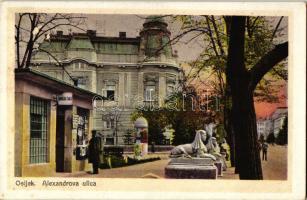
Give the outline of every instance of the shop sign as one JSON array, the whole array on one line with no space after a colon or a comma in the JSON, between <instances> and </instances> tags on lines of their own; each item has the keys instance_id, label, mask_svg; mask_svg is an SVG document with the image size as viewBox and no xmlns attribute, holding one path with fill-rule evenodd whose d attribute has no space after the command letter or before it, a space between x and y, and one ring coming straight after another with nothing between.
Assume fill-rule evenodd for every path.
<instances>
[{"instance_id":1,"label":"shop sign","mask_svg":"<svg viewBox=\"0 0 307 200\"><path fill-rule=\"evenodd\" d=\"M64 94L58 96L57 101L58 99L58 105L72 105L73 103L73 94L69 92L67 92L63 93Z\"/></svg>"}]
</instances>

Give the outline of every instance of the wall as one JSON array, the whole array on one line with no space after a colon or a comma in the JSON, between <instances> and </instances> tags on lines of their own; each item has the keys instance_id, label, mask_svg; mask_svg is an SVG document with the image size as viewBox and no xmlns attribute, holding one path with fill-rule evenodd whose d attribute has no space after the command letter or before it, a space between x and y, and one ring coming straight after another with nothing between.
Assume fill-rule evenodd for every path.
<instances>
[{"instance_id":1,"label":"wall","mask_svg":"<svg viewBox=\"0 0 307 200\"><path fill-rule=\"evenodd\" d=\"M45 96L46 92L45 90L41 90L37 88L31 92L32 85L28 83L21 81L16 81L15 86L16 86L15 101L15 128L16 126L15 135L15 176L49 176L55 173L55 155L56 125L56 115L55 102L50 102L49 125L48 129L49 133L49 163L31 164L29 162L29 151L30 129L30 113L29 109L30 99L30 94L39 97L45 97L50 95Z\"/></svg>"},{"instance_id":2,"label":"wall","mask_svg":"<svg viewBox=\"0 0 307 200\"><path fill-rule=\"evenodd\" d=\"M57 115L56 111L57 106L55 101L53 99L56 94L52 89L45 87L43 83L41 85L21 80L16 80L15 83L15 153L15 176L40 176L53 176L56 172L56 123ZM48 132L49 140L48 147L49 163L29 164L30 118L30 96L34 96L45 99L50 100L50 107ZM90 99L80 98L74 97L74 110L72 108L65 110L65 142L64 165L64 170L68 172L90 170L91 165L88 163L87 159L82 161L77 161L73 152L76 145L76 140L75 135L72 134L72 114L78 105L79 106L85 109L91 109L92 107ZM92 111L89 110L89 132L91 132L93 126Z\"/></svg>"}]
</instances>

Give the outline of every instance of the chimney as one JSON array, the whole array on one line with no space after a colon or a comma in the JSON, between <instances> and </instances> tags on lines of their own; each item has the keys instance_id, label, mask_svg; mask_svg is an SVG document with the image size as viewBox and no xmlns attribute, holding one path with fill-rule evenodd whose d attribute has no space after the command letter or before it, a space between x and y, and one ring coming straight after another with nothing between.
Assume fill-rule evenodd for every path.
<instances>
[{"instance_id":1,"label":"chimney","mask_svg":"<svg viewBox=\"0 0 307 200\"><path fill-rule=\"evenodd\" d=\"M90 36L96 36L96 30L87 30L87 35Z\"/></svg>"},{"instance_id":2,"label":"chimney","mask_svg":"<svg viewBox=\"0 0 307 200\"><path fill-rule=\"evenodd\" d=\"M62 36L63 35L63 31L58 31L56 32L57 36Z\"/></svg>"},{"instance_id":3,"label":"chimney","mask_svg":"<svg viewBox=\"0 0 307 200\"><path fill-rule=\"evenodd\" d=\"M126 38L126 32L119 32L119 37L122 38Z\"/></svg>"}]
</instances>

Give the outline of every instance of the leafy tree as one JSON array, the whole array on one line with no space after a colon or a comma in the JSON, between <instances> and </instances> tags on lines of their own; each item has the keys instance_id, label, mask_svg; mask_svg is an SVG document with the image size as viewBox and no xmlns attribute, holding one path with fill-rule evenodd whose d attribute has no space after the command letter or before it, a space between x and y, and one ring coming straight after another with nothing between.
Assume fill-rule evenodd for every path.
<instances>
[{"instance_id":1,"label":"leafy tree","mask_svg":"<svg viewBox=\"0 0 307 200\"><path fill-rule=\"evenodd\" d=\"M249 69L246 67L245 50L246 17L240 16L241 17L236 16L231 18L231 27L229 41L227 64L226 72L227 82L230 85L232 101L231 118L235 135L236 143L236 156L238 161L236 164L236 168L238 168L240 179L262 179L262 171L260 157L257 148L257 137L256 118L254 104L254 92L257 85L266 74L276 65L288 56L288 42L277 45L271 49L261 57L254 62L255 64Z\"/></svg>"},{"instance_id":2,"label":"leafy tree","mask_svg":"<svg viewBox=\"0 0 307 200\"><path fill-rule=\"evenodd\" d=\"M211 88L216 95L220 96L223 109L222 114L224 117L222 121L225 127L227 140L231 147L231 162L234 166L235 154L234 156L235 144L235 140L232 126L231 117L232 98L229 84L226 84L226 73L227 53L231 23L231 17L227 16L175 16L174 19L182 22L181 32L172 39L175 42L189 34L191 35L186 43L195 40L199 43L203 41L204 50L197 60L190 63L191 69L186 76L188 83L199 83L198 87L204 87ZM283 17L279 18L277 24L269 23L269 18L259 17L246 17L246 28L245 47L246 51L245 60L245 65L247 69L251 69L257 60L259 60L267 51L273 47L276 41L283 33L283 27L280 26ZM263 77L254 91L254 96L256 101L260 101L275 102L279 100L277 96L281 86L278 80L287 80L287 71L285 67L285 63L280 63L272 70L267 73L266 77ZM203 76L204 72L210 76Z\"/></svg>"},{"instance_id":3,"label":"leafy tree","mask_svg":"<svg viewBox=\"0 0 307 200\"><path fill-rule=\"evenodd\" d=\"M177 105L180 109L176 111L169 111L167 119L169 120L169 124L171 124L174 131L175 129L173 142L175 145L192 142L195 136L195 130L199 129L203 129L205 122L213 119L212 113L208 112L208 108L206 106L210 107L213 104L206 104L204 105L201 98L198 94L193 86L188 86L184 85L183 90L172 94L166 102L166 106L170 102L177 102Z\"/></svg>"},{"instance_id":4,"label":"leafy tree","mask_svg":"<svg viewBox=\"0 0 307 200\"><path fill-rule=\"evenodd\" d=\"M163 144L164 137L162 133L165 127L170 125L174 129L174 133L173 144L176 145L192 142L195 136L195 130L199 129L203 129L206 121L210 118L212 118L211 114L206 112L206 110L201 110L197 104L197 94L194 87L185 88L185 91L178 91L169 96L169 97L165 102L165 106L153 111L145 109L144 110L140 109L135 113L133 114L132 119L133 120L140 116L144 117L148 120L149 126L149 140L150 144L153 140L157 144ZM177 105L174 108L173 105Z\"/></svg>"},{"instance_id":5,"label":"leafy tree","mask_svg":"<svg viewBox=\"0 0 307 200\"><path fill-rule=\"evenodd\" d=\"M133 142L133 130L129 129L127 129L124 135L124 143L127 145L131 145Z\"/></svg>"},{"instance_id":6,"label":"leafy tree","mask_svg":"<svg viewBox=\"0 0 307 200\"><path fill-rule=\"evenodd\" d=\"M274 133L270 133L267 138L266 141L266 142L271 144L275 143L275 138Z\"/></svg>"},{"instance_id":7,"label":"leafy tree","mask_svg":"<svg viewBox=\"0 0 307 200\"><path fill-rule=\"evenodd\" d=\"M113 134L115 138L115 145L118 145L118 129L123 125L120 123L123 112L123 108L115 106L107 109L102 115L102 120L108 122L106 123L110 123L111 129L113 129Z\"/></svg>"}]
</instances>

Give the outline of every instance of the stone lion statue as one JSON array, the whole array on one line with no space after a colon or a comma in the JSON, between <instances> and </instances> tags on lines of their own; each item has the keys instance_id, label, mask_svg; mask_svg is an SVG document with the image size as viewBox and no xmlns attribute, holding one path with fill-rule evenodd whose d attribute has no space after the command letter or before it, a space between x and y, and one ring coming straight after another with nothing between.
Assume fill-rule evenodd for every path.
<instances>
[{"instance_id":1,"label":"stone lion statue","mask_svg":"<svg viewBox=\"0 0 307 200\"><path fill-rule=\"evenodd\" d=\"M171 150L170 155L171 158L182 157L193 158L191 157L206 158L210 158L214 160L215 161L216 160L215 156L212 155L208 153L207 148L204 143L205 143L207 136L207 135L206 131L202 130L197 130L196 133L194 141L191 143L179 145L175 147Z\"/></svg>"}]
</instances>

